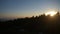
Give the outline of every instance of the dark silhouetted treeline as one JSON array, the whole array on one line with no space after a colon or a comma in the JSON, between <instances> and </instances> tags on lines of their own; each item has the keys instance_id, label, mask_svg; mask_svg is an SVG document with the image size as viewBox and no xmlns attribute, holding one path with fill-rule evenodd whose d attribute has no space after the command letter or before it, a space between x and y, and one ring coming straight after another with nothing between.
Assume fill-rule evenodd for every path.
<instances>
[{"instance_id":1,"label":"dark silhouetted treeline","mask_svg":"<svg viewBox=\"0 0 60 34\"><path fill-rule=\"evenodd\" d=\"M25 17L27 18L20 18L12 20L10 20L2 22L0 20L0 32L11 34L13 33L14 34L58 34L59 33L60 34L60 16L58 12L57 14L53 16L47 15L49 16L45 16L45 14L38 16L34 17L33 15L31 18Z\"/></svg>"}]
</instances>

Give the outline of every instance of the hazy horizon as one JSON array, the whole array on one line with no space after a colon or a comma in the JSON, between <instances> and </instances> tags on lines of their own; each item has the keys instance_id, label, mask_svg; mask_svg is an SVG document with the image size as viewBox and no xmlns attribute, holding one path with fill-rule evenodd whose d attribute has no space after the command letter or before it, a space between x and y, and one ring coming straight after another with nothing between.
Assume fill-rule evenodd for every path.
<instances>
[{"instance_id":1,"label":"hazy horizon","mask_svg":"<svg viewBox=\"0 0 60 34\"><path fill-rule=\"evenodd\" d=\"M55 11L59 9L60 11L60 6L59 8L60 4L59 5L60 1L60 0L0 0L0 18L6 18L10 19L19 18L29 17L33 16L37 16L50 11L51 10L55 10Z\"/></svg>"}]
</instances>

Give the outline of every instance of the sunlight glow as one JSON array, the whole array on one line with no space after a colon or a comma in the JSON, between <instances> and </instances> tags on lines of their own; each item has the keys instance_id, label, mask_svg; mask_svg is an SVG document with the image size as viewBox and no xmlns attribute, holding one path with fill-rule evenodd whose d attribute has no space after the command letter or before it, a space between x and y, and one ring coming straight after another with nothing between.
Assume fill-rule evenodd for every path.
<instances>
[{"instance_id":1,"label":"sunlight glow","mask_svg":"<svg viewBox=\"0 0 60 34\"><path fill-rule=\"evenodd\" d=\"M52 11L45 13L46 17L48 15L53 16L58 12Z\"/></svg>"}]
</instances>

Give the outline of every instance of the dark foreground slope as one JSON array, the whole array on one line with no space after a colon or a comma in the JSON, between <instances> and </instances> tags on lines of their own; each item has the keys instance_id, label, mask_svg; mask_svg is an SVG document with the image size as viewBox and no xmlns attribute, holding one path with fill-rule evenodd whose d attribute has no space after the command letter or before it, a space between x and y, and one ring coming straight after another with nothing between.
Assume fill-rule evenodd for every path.
<instances>
[{"instance_id":1,"label":"dark foreground slope","mask_svg":"<svg viewBox=\"0 0 60 34\"><path fill-rule=\"evenodd\" d=\"M36 15L36 17L26 18L20 18L13 20L6 21L2 22L0 20L0 30L1 34L3 31L3 33L14 34L58 34L59 33L60 34L60 15L58 14L56 14L56 15L52 17L48 15L49 16L42 15L37 17Z\"/></svg>"}]
</instances>

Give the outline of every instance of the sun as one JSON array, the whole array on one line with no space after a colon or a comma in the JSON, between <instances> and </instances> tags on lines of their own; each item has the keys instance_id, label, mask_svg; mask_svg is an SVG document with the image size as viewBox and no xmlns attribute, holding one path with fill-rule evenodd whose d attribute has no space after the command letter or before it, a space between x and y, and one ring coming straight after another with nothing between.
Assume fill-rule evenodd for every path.
<instances>
[{"instance_id":1,"label":"sun","mask_svg":"<svg viewBox=\"0 0 60 34\"><path fill-rule=\"evenodd\" d=\"M50 11L44 14L47 16L48 15L53 16L58 12L55 11Z\"/></svg>"}]
</instances>

